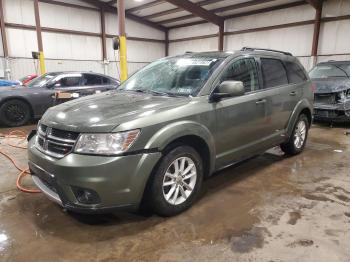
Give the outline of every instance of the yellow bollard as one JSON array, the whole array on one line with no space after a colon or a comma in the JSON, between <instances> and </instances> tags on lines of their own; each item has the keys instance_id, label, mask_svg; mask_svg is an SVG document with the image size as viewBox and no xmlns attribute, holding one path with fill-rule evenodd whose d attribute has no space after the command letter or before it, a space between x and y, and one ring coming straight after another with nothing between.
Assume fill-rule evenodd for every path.
<instances>
[{"instance_id":1,"label":"yellow bollard","mask_svg":"<svg viewBox=\"0 0 350 262\"><path fill-rule=\"evenodd\" d=\"M127 57L126 37L125 36L120 36L120 55L119 53L120 59L120 78L121 82L125 81L128 77Z\"/></svg>"},{"instance_id":2,"label":"yellow bollard","mask_svg":"<svg viewBox=\"0 0 350 262\"><path fill-rule=\"evenodd\" d=\"M41 50L39 53L39 57L40 69L41 75L42 75L46 73L46 69L45 62L44 54Z\"/></svg>"}]
</instances>

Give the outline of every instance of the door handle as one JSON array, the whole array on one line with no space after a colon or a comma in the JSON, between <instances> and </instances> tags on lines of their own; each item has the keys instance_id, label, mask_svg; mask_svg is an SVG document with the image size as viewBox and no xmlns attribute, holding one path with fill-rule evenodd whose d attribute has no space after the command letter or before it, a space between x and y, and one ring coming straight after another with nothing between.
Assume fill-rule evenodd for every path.
<instances>
[{"instance_id":1,"label":"door handle","mask_svg":"<svg viewBox=\"0 0 350 262\"><path fill-rule=\"evenodd\" d=\"M262 99L257 101L256 102L257 105L266 103L266 99Z\"/></svg>"},{"instance_id":2,"label":"door handle","mask_svg":"<svg viewBox=\"0 0 350 262\"><path fill-rule=\"evenodd\" d=\"M294 91L292 91L292 93L291 91L289 95L292 96L296 96L296 92Z\"/></svg>"}]
</instances>

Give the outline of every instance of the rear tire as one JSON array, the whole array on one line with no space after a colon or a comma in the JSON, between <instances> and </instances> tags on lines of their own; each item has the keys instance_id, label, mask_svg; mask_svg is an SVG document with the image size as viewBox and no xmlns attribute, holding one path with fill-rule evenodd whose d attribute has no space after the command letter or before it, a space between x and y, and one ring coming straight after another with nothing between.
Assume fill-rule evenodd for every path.
<instances>
[{"instance_id":1,"label":"rear tire","mask_svg":"<svg viewBox=\"0 0 350 262\"><path fill-rule=\"evenodd\" d=\"M21 126L27 123L31 118L31 110L29 105L25 102L17 99L12 99L14 100L9 100L3 103L0 107L0 123L10 127L16 127Z\"/></svg>"},{"instance_id":2,"label":"rear tire","mask_svg":"<svg viewBox=\"0 0 350 262\"><path fill-rule=\"evenodd\" d=\"M153 211L160 216L173 216L182 212L189 208L195 201L199 195L203 179L203 167L202 160L198 152L191 147L187 146L178 146L167 153L161 160L152 178L151 178L148 197L148 203Z\"/></svg>"},{"instance_id":3,"label":"rear tire","mask_svg":"<svg viewBox=\"0 0 350 262\"><path fill-rule=\"evenodd\" d=\"M293 129L293 131L291 136L288 141L280 145L281 148L283 152L288 155L296 155L302 152L305 146L307 140L309 127L310 127L309 121L306 115L302 114L301 114L298 119Z\"/></svg>"}]
</instances>

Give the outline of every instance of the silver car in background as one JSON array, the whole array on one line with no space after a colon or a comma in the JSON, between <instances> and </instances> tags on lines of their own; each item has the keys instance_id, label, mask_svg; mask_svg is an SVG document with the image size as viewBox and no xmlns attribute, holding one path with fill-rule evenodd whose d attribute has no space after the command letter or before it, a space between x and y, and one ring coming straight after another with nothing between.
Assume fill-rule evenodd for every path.
<instances>
[{"instance_id":1,"label":"silver car in background","mask_svg":"<svg viewBox=\"0 0 350 262\"><path fill-rule=\"evenodd\" d=\"M314 119L317 120L331 122L350 122L350 61L329 61L320 63L310 71L309 75L313 82L315 87L314 114Z\"/></svg>"}]
</instances>

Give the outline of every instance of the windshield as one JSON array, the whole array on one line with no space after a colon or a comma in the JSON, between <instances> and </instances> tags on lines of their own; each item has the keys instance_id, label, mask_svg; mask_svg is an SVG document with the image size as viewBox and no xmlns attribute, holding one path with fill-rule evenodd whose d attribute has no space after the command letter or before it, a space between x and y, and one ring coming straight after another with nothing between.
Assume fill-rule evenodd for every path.
<instances>
[{"instance_id":1,"label":"windshield","mask_svg":"<svg viewBox=\"0 0 350 262\"><path fill-rule=\"evenodd\" d=\"M330 65L321 65L317 66L313 69L311 71L309 74L311 79L327 78L334 77L349 77L350 75L350 65L342 64L337 65L333 64L328 64Z\"/></svg>"},{"instance_id":2,"label":"windshield","mask_svg":"<svg viewBox=\"0 0 350 262\"><path fill-rule=\"evenodd\" d=\"M200 90L217 67L224 59L221 59L204 57L196 58L183 58L176 57L172 58L165 58L152 63L139 71L122 84L118 90L143 92L156 93L168 95L185 96L195 96Z\"/></svg>"},{"instance_id":3,"label":"windshield","mask_svg":"<svg viewBox=\"0 0 350 262\"><path fill-rule=\"evenodd\" d=\"M43 87L51 80L59 74L57 73L48 73L43 75L39 77L38 77L30 82L27 86L32 88L37 87Z\"/></svg>"}]
</instances>

